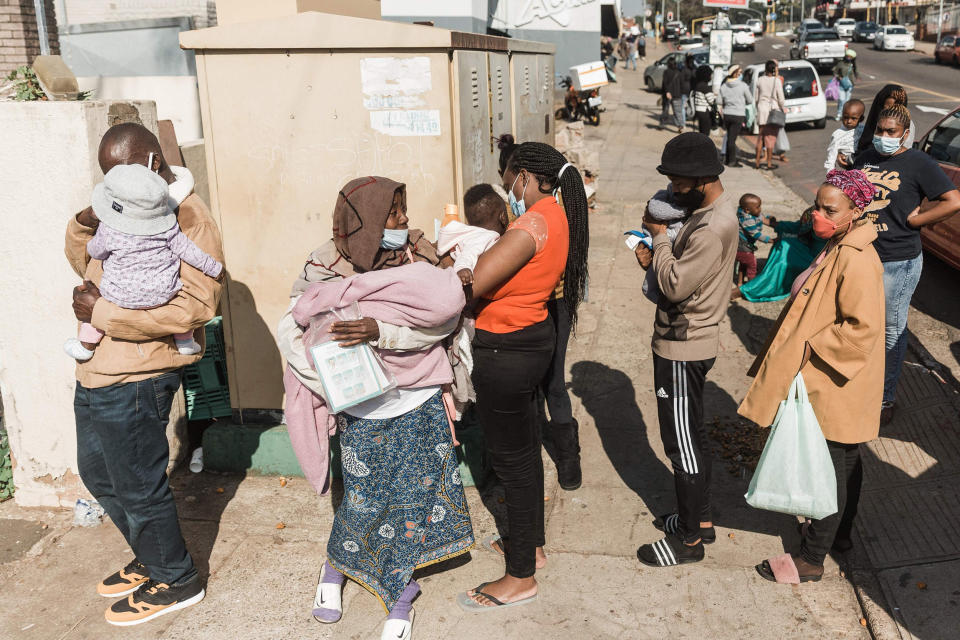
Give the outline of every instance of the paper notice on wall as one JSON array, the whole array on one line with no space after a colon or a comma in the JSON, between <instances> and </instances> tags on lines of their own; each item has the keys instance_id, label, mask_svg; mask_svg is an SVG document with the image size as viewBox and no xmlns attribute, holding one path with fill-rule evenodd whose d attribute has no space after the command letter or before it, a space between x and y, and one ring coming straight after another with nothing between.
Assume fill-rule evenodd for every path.
<instances>
[{"instance_id":1,"label":"paper notice on wall","mask_svg":"<svg viewBox=\"0 0 960 640\"><path fill-rule=\"evenodd\" d=\"M440 119L440 110L390 110L388 111L370 111L370 117L371 127L378 132L392 136L441 136Z\"/></svg>"},{"instance_id":2,"label":"paper notice on wall","mask_svg":"<svg viewBox=\"0 0 960 640\"><path fill-rule=\"evenodd\" d=\"M364 107L368 109L410 109L425 105L423 95L432 89L430 62L428 57L420 56L408 58L382 57L361 59L361 77Z\"/></svg>"}]
</instances>

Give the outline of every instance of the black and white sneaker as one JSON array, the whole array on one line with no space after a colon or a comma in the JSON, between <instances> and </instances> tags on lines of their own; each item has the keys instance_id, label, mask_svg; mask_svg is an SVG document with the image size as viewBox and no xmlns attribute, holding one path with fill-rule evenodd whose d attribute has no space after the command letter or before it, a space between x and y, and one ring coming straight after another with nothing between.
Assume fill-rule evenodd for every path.
<instances>
[{"instance_id":1,"label":"black and white sneaker","mask_svg":"<svg viewBox=\"0 0 960 640\"><path fill-rule=\"evenodd\" d=\"M206 593L198 576L187 583L172 586L150 579L133 593L113 604L105 613L106 622L119 626L130 626L143 623L170 612L188 607L201 601Z\"/></svg>"},{"instance_id":2,"label":"black and white sneaker","mask_svg":"<svg viewBox=\"0 0 960 640\"><path fill-rule=\"evenodd\" d=\"M637 551L638 560L645 565L653 567L665 567L698 562L704 559L704 548L701 541L692 546L686 545L674 535L669 534L662 539L653 543L640 546Z\"/></svg>"},{"instance_id":3,"label":"black and white sneaker","mask_svg":"<svg viewBox=\"0 0 960 640\"><path fill-rule=\"evenodd\" d=\"M657 517L653 522L655 528L669 534L676 534L678 527L679 517L677 513L673 513ZM701 539L704 544L713 544L716 540L716 532L713 526L700 529L700 535Z\"/></svg>"}]
</instances>

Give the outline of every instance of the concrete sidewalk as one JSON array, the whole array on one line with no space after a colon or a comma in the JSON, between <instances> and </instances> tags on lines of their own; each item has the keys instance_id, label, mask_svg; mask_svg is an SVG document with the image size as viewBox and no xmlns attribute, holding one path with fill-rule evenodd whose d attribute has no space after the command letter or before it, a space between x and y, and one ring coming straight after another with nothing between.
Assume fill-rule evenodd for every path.
<instances>
[{"instance_id":1,"label":"concrete sidewalk","mask_svg":"<svg viewBox=\"0 0 960 640\"><path fill-rule=\"evenodd\" d=\"M643 274L622 239L622 232L639 226L645 200L667 183L654 169L669 133L656 131L656 97L641 90L641 73L618 70L619 83L602 90L607 109L601 126L586 133L602 143L599 204L591 216L590 300L582 306L578 330L568 356L570 389L581 428L585 485L575 493L558 489L552 464L547 459L547 568L537 573L542 597L534 606L468 615L456 608L454 594L502 574L502 560L483 550L431 568L419 580L425 591L416 603L416 638L707 638L711 639L870 638L853 588L830 559L822 582L792 587L765 582L754 571L753 564L798 545L795 519L752 509L742 499L747 483L744 461L757 452L759 431L736 418L736 405L747 389L746 372L780 305L733 305L722 329L720 357L708 380L706 408L716 439L713 479L718 539L701 564L655 570L638 565L635 548L662 535L651 526L654 515L674 509L672 476L659 439L649 346L654 308L639 292ZM384 615L375 599L354 583L346 586L344 620L332 627L316 624L309 611L332 517L332 498L318 498L300 477L281 486L279 478L178 472L172 480L188 544L208 582L206 599L198 606L125 631L108 626L101 617L109 601L95 595L95 582L132 558L117 530L108 523L96 528L71 528L67 513L20 509L9 502L0 505L0 583L5 597L0 639L150 638L177 639L378 638ZM745 167L723 173L724 184L736 197L749 190L763 197L765 212L783 218L795 217L804 205L773 176ZM494 519L477 490L468 491L477 540L495 531ZM923 595L952 597L933 578ZM881 493L865 498L864 514L883 503ZM929 479L945 483L951 476L934 473ZM495 493L485 500L498 511Z\"/></svg>"}]
</instances>

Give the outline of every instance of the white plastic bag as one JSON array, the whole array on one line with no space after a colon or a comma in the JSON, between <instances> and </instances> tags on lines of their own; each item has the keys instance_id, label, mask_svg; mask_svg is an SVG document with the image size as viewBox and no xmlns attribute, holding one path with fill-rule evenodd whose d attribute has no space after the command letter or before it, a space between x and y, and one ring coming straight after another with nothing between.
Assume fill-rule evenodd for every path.
<instances>
[{"instance_id":1,"label":"white plastic bag","mask_svg":"<svg viewBox=\"0 0 960 640\"><path fill-rule=\"evenodd\" d=\"M837 491L835 471L825 439L809 400L802 375L798 373L791 385L787 398L781 403L769 436L745 496L747 503L756 508L818 519L824 518L837 512Z\"/></svg>"}]
</instances>

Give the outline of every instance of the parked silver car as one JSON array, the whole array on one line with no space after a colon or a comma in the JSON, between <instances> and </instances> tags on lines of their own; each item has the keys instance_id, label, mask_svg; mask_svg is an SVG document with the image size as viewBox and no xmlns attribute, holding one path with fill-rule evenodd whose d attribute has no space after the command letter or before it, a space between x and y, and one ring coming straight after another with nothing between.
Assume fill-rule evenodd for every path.
<instances>
[{"instance_id":1,"label":"parked silver car","mask_svg":"<svg viewBox=\"0 0 960 640\"><path fill-rule=\"evenodd\" d=\"M674 52L668 54L645 68L644 73L644 81L646 86L649 91L657 93L661 92L663 75L667 67L667 63L670 58L674 59L677 64L684 64L687 56L693 56L697 66L708 64L709 56L709 47L701 47L690 51Z\"/></svg>"}]
</instances>

